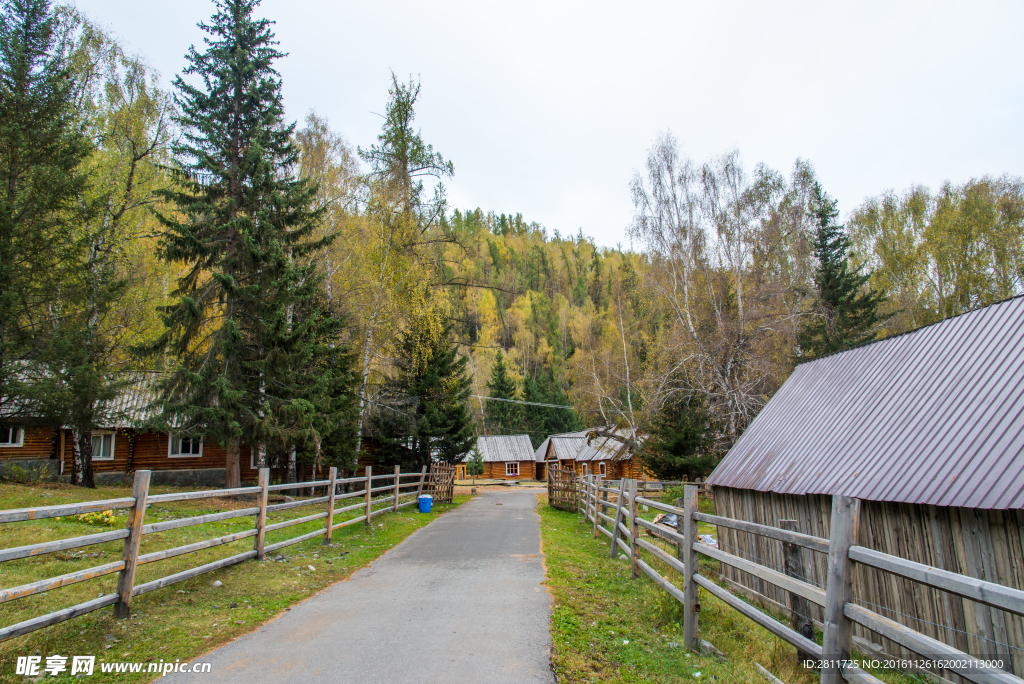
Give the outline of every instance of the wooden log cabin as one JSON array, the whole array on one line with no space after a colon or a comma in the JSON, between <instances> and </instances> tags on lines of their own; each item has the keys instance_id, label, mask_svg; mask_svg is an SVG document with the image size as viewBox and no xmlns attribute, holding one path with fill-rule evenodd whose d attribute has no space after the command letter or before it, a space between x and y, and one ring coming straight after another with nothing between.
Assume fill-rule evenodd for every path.
<instances>
[{"instance_id":1,"label":"wooden log cabin","mask_svg":"<svg viewBox=\"0 0 1024 684\"><path fill-rule=\"evenodd\" d=\"M718 515L774 526L782 519L796 519L800 532L829 538L832 495L845 495L862 500L857 545L1024 591L1024 298L1017 297L909 332L800 364L749 426L709 478ZM855 567L853 597L881 615L980 658L1001 659L1017 677L1024 675L1024 620L1020 616L866 566ZM719 526L719 547L739 556L757 558L770 567L783 567L782 543ZM724 564L722 574L751 597L772 608L787 602L786 591ZM854 644L867 653L913 658L918 656L860 625L854 625ZM805 550L805 571L809 582L825 586L827 555ZM821 623L822 609L811 604L811 618ZM941 675L958 682L960 676L947 672Z\"/></svg>"},{"instance_id":2,"label":"wooden log cabin","mask_svg":"<svg viewBox=\"0 0 1024 684\"><path fill-rule=\"evenodd\" d=\"M546 465L573 469L577 475L597 474L606 479L616 480L624 477L639 479L657 479L649 471L642 467L639 461L627 447L624 442L609 436L595 436L588 441L588 435L595 432L611 432L623 437L627 434L626 430L619 428L598 428L549 436L537 450L538 460L542 460ZM636 437L642 442L643 436Z\"/></svg>"},{"instance_id":3,"label":"wooden log cabin","mask_svg":"<svg viewBox=\"0 0 1024 684\"><path fill-rule=\"evenodd\" d=\"M536 468L535 453L528 435L508 435L504 436L478 436L477 446L483 459L484 473L480 477L487 479L514 480L534 480L536 476ZM465 466L470 457L466 456L460 464L464 478Z\"/></svg>"},{"instance_id":4,"label":"wooden log cabin","mask_svg":"<svg viewBox=\"0 0 1024 684\"><path fill-rule=\"evenodd\" d=\"M139 373L111 404L103 407L101 414L111 416L111 424L92 432L93 466L98 484L111 484L126 481L128 474L137 469L153 470L151 483L184 486L223 486L226 472L226 450L221 444L205 442L202 438L174 434L152 428L157 410L154 406L153 375ZM22 425L6 419L0 426L0 477L11 479L48 480L68 479L72 470L74 436L71 429L64 427ZM250 449L243 446L240 459L241 480L256 481L258 469ZM306 473L300 465L299 479L305 479ZM372 462L372 455L367 455L368 462Z\"/></svg>"}]
</instances>

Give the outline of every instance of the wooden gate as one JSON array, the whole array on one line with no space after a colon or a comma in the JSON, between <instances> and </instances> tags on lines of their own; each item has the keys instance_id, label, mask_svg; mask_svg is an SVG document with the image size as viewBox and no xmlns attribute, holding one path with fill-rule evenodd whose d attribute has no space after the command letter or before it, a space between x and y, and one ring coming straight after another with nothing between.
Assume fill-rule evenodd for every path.
<instances>
[{"instance_id":1,"label":"wooden gate","mask_svg":"<svg viewBox=\"0 0 1024 684\"><path fill-rule=\"evenodd\" d=\"M574 470L567 468L563 468L553 465L547 468L547 484L549 505L564 510L575 511L577 495Z\"/></svg>"},{"instance_id":2,"label":"wooden gate","mask_svg":"<svg viewBox=\"0 0 1024 684\"><path fill-rule=\"evenodd\" d=\"M451 464L433 463L430 466L425 492L431 495L434 503L453 503L454 489L454 483L456 472L456 466Z\"/></svg>"}]
</instances>

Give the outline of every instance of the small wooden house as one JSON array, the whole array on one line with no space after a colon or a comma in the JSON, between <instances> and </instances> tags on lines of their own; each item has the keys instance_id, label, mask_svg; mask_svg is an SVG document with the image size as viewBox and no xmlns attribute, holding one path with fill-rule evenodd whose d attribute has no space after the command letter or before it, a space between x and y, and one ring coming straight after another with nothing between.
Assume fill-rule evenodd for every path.
<instances>
[{"instance_id":1,"label":"small wooden house","mask_svg":"<svg viewBox=\"0 0 1024 684\"><path fill-rule=\"evenodd\" d=\"M482 457L484 468L483 479L518 480L535 480L535 455L529 435L507 435L505 436L479 436L477 446ZM470 457L466 456L463 460L464 465Z\"/></svg>"},{"instance_id":2,"label":"small wooden house","mask_svg":"<svg viewBox=\"0 0 1024 684\"><path fill-rule=\"evenodd\" d=\"M223 486L226 473L226 451L221 444L207 442L200 437L174 434L152 428L157 410L154 405L153 374L138 374L111 404L102 407L100 414L110 416L110 424L92 431L92 464L97 484L124 482L135 469L153 470L152 483L186 486ZM31 426L8 419L0 423L0 477L49 480L68 479L72 469L74 438L72 430L64 426ZM240 459L241 480L254 482L259 474L250 449L242 447Z\"/></svg>"},{"instance_id":3,"label":"small wooden house","mask_svg":"<svg viewBox=\"0 0 1024 684\"><path fill-rule=\"evenodd\" d=\"M621 439L593 434L597 432L611 432L622 438L627 437L628 431L620 428L600 428L554 435L547 438L537 450L538 460L542 458L546 464L572 469L580 476L591 474L598 475L605 479L617 480L623 477L639 479L657 479L643 467ZM644 437L640 435L636 439L642 442Z\"/></svg>"},{"instance_id":4,"label":"small wooden house","mask_svg":"<svg viewBox=\"0 0 1024 684\"><path fill-rule=\"evenodd\" d=\"M1024 300L1019 297L898 335L799 365L708 478L719 515L775 526L783 519L796 519L801 532L828 538L832 495L841 494L862 500L858 544L902 558L1024 590ZM1024 674L1024 621L1022 617L857 564L853 598L884 616L978 657L1003 659L1017 676ZM718 543L725 551L775 567L783 567L781 543L720 526ZM785 592L723 564L723 572L731 582L772 603L786 604ZM859 625L855 627L855 646L905 657L913 655ZM825 586L826 556L804 550L809 581ZM812 605L812 619L821 621L821 609Z\"/></svg>"}]
</instances>

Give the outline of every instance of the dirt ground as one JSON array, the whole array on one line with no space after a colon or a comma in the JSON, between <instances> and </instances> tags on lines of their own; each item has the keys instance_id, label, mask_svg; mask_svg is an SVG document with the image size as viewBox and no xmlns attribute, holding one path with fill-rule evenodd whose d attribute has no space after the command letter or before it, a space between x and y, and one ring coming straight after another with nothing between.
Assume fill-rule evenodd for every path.
<instances>
[{"instance_id":1,"label":"dirt ground","mask_svg":"<svg viewBox=\"0 0 1024 684\"><path fill-rule=\"evenodd\" d=\"M533 491L546 491L546 484L542 482L530 481L520 484L517 482L511 482L508 484L502 484L503 481L487 480L479 480L475 487L477 493L487 492L514 491L520 491L524 490ZM470 480L457 480L455 484L454 492L457 496L461 494L469 495L474 487Z\"/></svg>"}]
</instances>

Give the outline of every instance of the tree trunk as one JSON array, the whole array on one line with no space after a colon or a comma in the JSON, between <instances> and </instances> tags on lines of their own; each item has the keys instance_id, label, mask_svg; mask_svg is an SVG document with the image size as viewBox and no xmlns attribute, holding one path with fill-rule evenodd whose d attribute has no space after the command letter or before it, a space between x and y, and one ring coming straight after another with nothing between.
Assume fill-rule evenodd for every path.
<instances>
[{"instance_id":1,"label":"tree trunk","mask_svg":"<svg viewBox=\"0 0 1024 684\"><path fill-rule=\"evenodd\" d=\"M79 431L79 450L81 461L81 485L90 488L95 488L95 483L92 459L92 433L91 429Z\"/></svg>"},{"instance_id":2,"label":"tree trunk","mask_svg":"<svg viewBox=\"0 0 1024 684\"><path fill-rule=\"evenodd\" d=\"M226 449L226 480L225 485L227 489L240 487L240 438L234 437L227 442Z\"/></svg>"},{"instance_id":3,"label":"tree trunk","mask_svg":"<svg viewBox=\"0 0 1024 684\"><path fill-rule=\"evenodd\" d=\"M288 451L286 483L293 483L297 482L297 472L296 451L294 447Z\"/></svg>"},{"instance_id":4,"label":"tree trunk","mask_svg":"<svg viewBox=\"0 0 1024 684\"><path fill-rule=\"evenodd\" d=\"M72 437L71 472L70 481L72 485L80 486L82 482L82 478L81 453L79 447L79 433L77 429L72 429Z\"/></svg>"}]
</instances>

